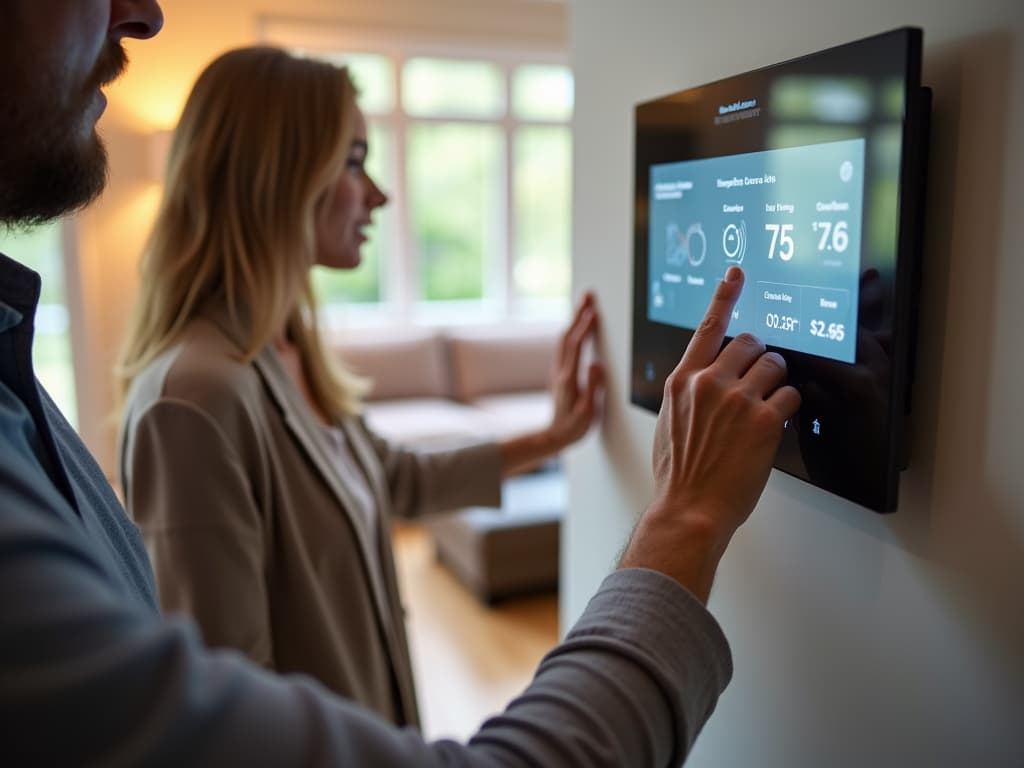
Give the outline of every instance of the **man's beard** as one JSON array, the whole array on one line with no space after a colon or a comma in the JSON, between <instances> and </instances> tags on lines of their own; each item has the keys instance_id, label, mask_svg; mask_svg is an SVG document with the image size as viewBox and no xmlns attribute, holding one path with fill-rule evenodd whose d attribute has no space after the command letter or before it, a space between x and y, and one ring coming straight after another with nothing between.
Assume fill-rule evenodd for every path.
<instances>
[{"instance_id":1,"label":"man's beard","mask_svg":"<svg viewBox=\"0 0 1024 768\"><path fill-rule=\"evenodd\" d=\"M0 222L15 227L33 227L85 207L99 196L105 186L107 177L107 154L99 137L93 134L85 146L35 146L12 165L5 165L0 173Z\"/></svg>"},{"instance_id":2,"label":"man's beard","mask_svg":"<svg viewBox=\"0 0 1024 768\"><path fill-rule=\"evenodd\" d=\"M38 101L46 98L45 93L61 92L59 88L48 91L37 84L15 95L14 99L38 100L19 110L19 104L13 103L13 122L0 121L0 224L15 227L29 227L47 222L88 205L102 192L107 180L107 155L104 145L93 129L83 140L75 135L98 89L118 76L126 64L126 57L120 45L111 43L104 52L80 95L70 107Z\"/></svg>"}]
</instances>

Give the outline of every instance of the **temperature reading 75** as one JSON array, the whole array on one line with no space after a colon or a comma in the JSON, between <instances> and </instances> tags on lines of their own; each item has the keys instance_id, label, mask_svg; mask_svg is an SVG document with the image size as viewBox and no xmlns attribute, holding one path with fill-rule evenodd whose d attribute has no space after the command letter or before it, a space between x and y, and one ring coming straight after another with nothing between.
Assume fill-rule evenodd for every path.
<instances>
[{"instance_id":1,"label":"temperature reading 75","mask_svg":"<svg viewBox=\"0 0 1024 768\"><path fill-rule=\"evenodd\" d=\"M772 237L768 257L773 260L777 246L779 258L783 261L788 261L792 259L794 254L794 242L791 234L793 230L793 225L789 224L770 224L765 224L766 231L772 232Z\"/></svg>"}]
</instances>

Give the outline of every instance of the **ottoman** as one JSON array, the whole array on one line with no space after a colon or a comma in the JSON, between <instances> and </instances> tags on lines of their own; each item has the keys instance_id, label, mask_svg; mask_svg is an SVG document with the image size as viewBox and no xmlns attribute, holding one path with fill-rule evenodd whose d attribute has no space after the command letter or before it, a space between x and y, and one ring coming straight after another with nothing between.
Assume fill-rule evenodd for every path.
<instances>
[{"instance_id":1,"label":"ottoman","mask_svg":"<svg viewBox=\"0 0 1024 768\"><path fill-rule=\"evenodd\" d=\"M500 509L473 507L436 517L428 523L435 545L437 557L454 575L482 601L492 603L511 597L557 589L559 577L559 534L568 499L566 479L561 469L547 469L506 480L503 489L503 504Z\"/></svg>"}]
</instances>

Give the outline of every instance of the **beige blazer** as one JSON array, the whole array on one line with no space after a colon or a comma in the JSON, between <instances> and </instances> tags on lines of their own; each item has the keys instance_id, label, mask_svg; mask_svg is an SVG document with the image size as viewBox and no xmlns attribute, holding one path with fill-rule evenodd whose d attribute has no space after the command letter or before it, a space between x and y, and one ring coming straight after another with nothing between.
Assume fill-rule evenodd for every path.
<instances>
[{"instance_id":1,"label":"beige blazer","mask_svg":"<svg viewBox=\"0 0 1024 768\"><path fill-rule=\"evenodd\" d=\"M291 381L274 349L266 348L251 365L239 362L238 335L221 316L193 320L180 342L148 366L129 392L120 449L120 464L127 505L141 529L154 566L163 610L187 612L197 619L207 644L239 649L271 670L307 673L334 690L400 724L419 724L410 658L389 535L390 520L471 505L500 504L500 456L494 443L442 453L418 453L397 449L372 433L359 417L338 423L374 495L379 514L373 522L352 512L353 500L340 478L322 426Z\"/></svg>"}]
</instances>

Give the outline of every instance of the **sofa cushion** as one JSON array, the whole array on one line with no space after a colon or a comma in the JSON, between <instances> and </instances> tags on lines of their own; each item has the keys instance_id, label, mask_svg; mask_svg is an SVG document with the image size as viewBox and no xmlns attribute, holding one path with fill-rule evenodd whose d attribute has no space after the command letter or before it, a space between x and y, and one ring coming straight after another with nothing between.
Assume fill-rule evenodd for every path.
<instances>
[{"instance_id":1,"label":"sofa cushion","mask_svg":"<svg viewBox=\"0 0 1024 768\"><path fill-rule=\"evenodd\" d=\"M444 398L452 395L445 340L436 330L419 328L402 328L383 331L349 332L344 336L331 339L330 346L349 369L372 380L372 388L366 399L372 401L406 398Z\"/></svg>"},{"instance_id":2,"label":"sofa cushion","mask_svg":"<svg viewBox=\"0 0 1024 768\"><path fill-rule=\"evenodd\" d=\"M449 332L453 393L461 402L470 402L491 394L549 389L559 331L552 327L509 329L491 328L458 329Z\"/></svg>"},{"instance_id":3,"label":"sofa cushion","mask_svg":"<svg viewBox=\"0 0 1024 768\"><path fill-rule=\"evenodd\" d=\"M415 449L441 449L462 446L497 437L491 425L481 417L481 413L476 409L444 398L405 398L407 399L367 402L365 410L367 423L377 434L396 444Z\"/></svg>"},{"instance_id":4,"label":"sofa cushion","mask_svg":"<svg viewBox=\"0 0 1024 768\"><path fill-rule=\"evenodd\" d=\"M481 412L482 419L493 433L499 437L510 437L524 433L543 429L550 424L553 413L553 402L549 391L532 391L507 394L498 394L480 397L470 404Z\"/></svg>"}]
</instances>

